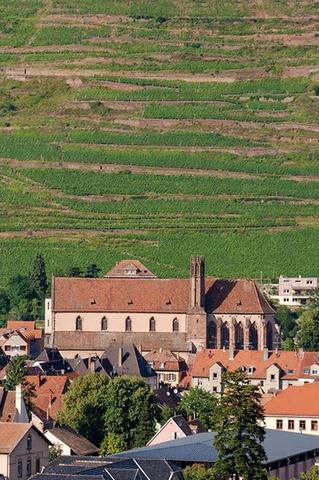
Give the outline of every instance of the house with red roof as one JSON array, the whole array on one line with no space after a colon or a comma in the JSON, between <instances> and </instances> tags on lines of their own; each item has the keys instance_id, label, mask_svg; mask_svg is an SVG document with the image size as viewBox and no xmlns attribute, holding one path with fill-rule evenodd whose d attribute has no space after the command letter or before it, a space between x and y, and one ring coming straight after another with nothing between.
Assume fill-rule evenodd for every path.
<instances>
[{"instance_id":1,"label":"house with red roof","mask_svg":"<svg viewBox=\"0 0 319 480\"><path fill-rule=\"evenodd\" d=\"M292 432L296 432L319 435L319 382L305 384L302 386L291 386L285 390L278 393L268 402L264 405L265 424L266 428Z\"/></svg>"},{"instance_id":2,"label":"house with red roof","mask_svg":"<svg viewBox=\"0 0 319 480\"><path fill-rule=\"evenodd\" d=\"M7 356L10 358L16 355L27 355L33 357L37 356L43 348L44 342L44 334L42 329L36 327L35 321L12 321L7 321L7 326L0 329L0 346Z\"/></svg>"},{"instance_id":3,"label":"house with red roof","mask_svg":"<svg viewBox=\"0 0 319 480\"><path fill-rule=\"evenodd\" d=\"M223 393L222 372L229 371L242 370L250 380L252 384L259 385L263 393L273 393L287 388L291 385L301 385L312 382L319 378L319 352L305 352L271 351L265 348L263 351L251 350L239 350L234 352L223 349L208 349L197 352L195 358L191 373L192 378L191 383L193 387L198 386L215 393Z\"/></svg>"},{"instance_id":4,"label":"house with red roof","mask_svg":"<svg viewBox=\"0 0 319 480\"><path fill-rule=\"evenodd\" d=\"M126 260L119 263L102 278L80 278L52 277L52 297L45 300L45 332L49 345L57 347L67 359L79 354L83 357L102 354L110 343L115 341L135 344L143 353L161 349L177 353L194 352L206 347L248 350L252 349L261 350L266 347L272 349L279 345L280 335L275 320L275 312L259 289L255 281L243 279L233 280L223 280L205 276L205 258L197 256L191 259L190 278L159 279L146 267L137 260Z\"/></svg>"}]
</instances>

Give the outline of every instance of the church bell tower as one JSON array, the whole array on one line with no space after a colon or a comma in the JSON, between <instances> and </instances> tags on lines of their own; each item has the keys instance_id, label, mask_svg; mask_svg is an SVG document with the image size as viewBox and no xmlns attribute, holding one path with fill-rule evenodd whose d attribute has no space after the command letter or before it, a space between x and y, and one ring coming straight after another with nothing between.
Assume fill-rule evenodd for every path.
<instances>
[{"instance_id":1,"label":"church bell tower","mask_svg":"<svg viewBox=\"0 0 319 480\"><path fill-rule=\"evenodd\" d=\"M205 309L205 260L203 256L193 256L191 259L191 270L189 307L186 316L186 323L187 341L191 346L192 344L194 349L206 348L207 340L207 317Z\"/></svg>"}]
</instances>

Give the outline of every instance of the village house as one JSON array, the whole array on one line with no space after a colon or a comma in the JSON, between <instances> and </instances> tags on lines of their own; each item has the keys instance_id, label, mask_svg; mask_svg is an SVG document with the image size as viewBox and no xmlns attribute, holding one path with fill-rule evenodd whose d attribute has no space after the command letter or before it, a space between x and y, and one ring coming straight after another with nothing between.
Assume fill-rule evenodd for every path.
<instances>
[{"instance_id":1,"label":"village house","mask_svg":"<svg viewBox=\"0 0 319 480\"><path fill-rule=\"evenodd\" d=\"M34 375L26 376L26 381L35 387L35 396L32 400L33 407L32 408L31 417L32 423L36 426L39 431L43 431L54 426L58 411L60 411L63 407L63 397L70 385L70 381L66 375L54 375L50 376Z\"/></svg>"},{"instance_id":2,"label":"village house","mask_svg":"<svg viewBox=\"0 0 319 480\"><path fill-rule=\"evenodd\" d=\"M158 350L153 350L145 354L144 353L144 358L155 371L157 373L160 384L167 384L173 387L178 386L183 377L186 375L187 365L184 359L177 354L169 351L163 350L161 348Z\"/></svg>"},{"instance_id":3,"label":"village house","mask_svg":"<svg viewBox=\"0 0 319 480\"><path fill-rule=\"evenodd\" d=\"M159 279L137 260L127 260L120 262L103 278L80 278L52 277L52 297L45 300L45 331L48 345L57 347L66 359L79 354L84 358L88 356L100 356L112 341L133 343L144 353L161 347L172 352L188 352L203 348L255 349L262 350L266 347L272 349L279 345L280 339L279 331L275 321L275 313L253 280L221 280L205 276L204 257L191 257L191 278L181 279Z\"/></svg>"},{"instance_id":4,"label":"village house","mask_svg":"<svg viewBox=\"0 0 319 480\"><path fill-rule=\"evenodd\" d=\"M316 352L307 352L269 351L267 348L262 351L248 351L240 350L235 352L221 349L208 349L197 352L195 358L191 374L192 378L191 383L193 387L198 386L215 393L223 393L222 373L227 370L232 371L239 369L243 371L254 385L260 385L262 392L266 393L273 392L285 389L290 385L301 385L312 382L319 378L319 354Z\"/></svg>"},{"instance_id":5,"label":"village house","mask_svg":"<svg viewBox=\"0 0 319 480\"><path fill-rule=\"evenodd\" d=\"M5 353L7 357L11 358L16 355L26 355L34 357L40 353L44 345L44 339L43 330L36 328L35 322L31 321L7 321L7 328L0 328L0 346Z\"/></svg>"},{"instance_id":6,"label":"village house","mask_svg":"<svg viewBox=\"0 0 319 480\"><path fill-rule=\"evenodd\" d=\"M317 435L319 435L319 383L315 382L299 386L291 386L285 390L278 393L268 402L264 406L265 424L266 428Z\"/></svg>"},{"instance_id":7,"label":"village house","mask_svg":"<svg viewBox=\"0 0 319 480\"><path fill-rule=\"evenodd\" d=\"M22 389L21 385L17 385L15 390L6 390L2 387L0 387L0 422L8 422L23 423L27 423L29 420L23 396Z\"/></svg>"},{"instance_id":8,"label":"village house","mask_svg":"<svg viewBox=\"0 0 319 480\"><path fill-rule=\"evenodd\" d=\"M72 428L65 425L61 427L55 427L44 432L45 437L49 440L52 445L60 449L62 455L79 455L83 456L94 455L98 455L98 448L94 445Z\"/></svg>"},{"instance_id":9,"label":"village house","mask_svg":"<svg viewBox=\"0 0 319 480\"><path fill-rule=\"evenodd\" d=\"M206 431L202 426L198 420L191 419L187 420L181 415L177 415L168 419L166 423L161 427L147 444L147 446L152 446L161 443L166 442L173 439L182 438L195 434L202 433Z\"/></svg>"},{"instance_id":10,"label":"village house","mask_svg":"<svg viewBox=\"0 0 319 480\"><path fill-rule=\"evenodd\" d=\"M40 432L30 423L0 423L0 475L5 480L26 480L34 474L41 472L42 468L48 463L48 451L50 443L41 432Z\"/></svg>"}]
</instances>

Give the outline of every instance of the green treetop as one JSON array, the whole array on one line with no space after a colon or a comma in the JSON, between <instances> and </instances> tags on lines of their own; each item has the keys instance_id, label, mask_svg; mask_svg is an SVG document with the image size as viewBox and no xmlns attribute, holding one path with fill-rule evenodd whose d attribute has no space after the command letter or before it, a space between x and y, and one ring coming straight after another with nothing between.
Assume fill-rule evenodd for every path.
<instances>
[{"instance_id":1,"label":"green treetop","mask_svg":"<svg viewBox=\"0 0 319 480\"><path fill-rule=\"evenodd\" d=\"M204 428L209 429L213 429L213 417L215 408L217 404L217 397L213 394L199 387L192 388L183 395L178 407L180 413L186 416L191 415L196 418L200 421Z\"/></svg>"},{"instance_id":2,"label":"green treetop","mask_svg":"<svg viewBox=\"0 0 319 480\"><path fill-rule=\"evenodd\" d=\"M45 263L43 256L41 254L37 254L34 260L32 270L30 273L30 283L32 288L36 294L39 300L43 300L47 291L48 286Z\"/></svg>"},{"instance_id":3,"label":"green treetop","mask_svg":"<svg viewBox=\"0 0 319 480\"><path fill-rule=\"evenodd\" d=\"M297 345L307 351L315 351L319 350L319 308L315 309L310 309L304 312L301 316L298 323L299 328L297 334Z\"/></svg>"},{"instance_id":4,"label":"green treetop","mask_svg":"<svg viewBox=\"0 0 319 480\"><path fill-rule=\"evenodd\" d=\"M242 372L237 371L235 372L225 372L222 378L224 386L224 392L215 410L214 419L215 438L214 445L218 453L218 459L216 463L216 469L221 476L226 475L235 480L263 480L267 478L267 474L263 467L263 463L266 459L265 451L262 445L265 435L265 429L258 423L263 421L263 412L260 402L261 396L258 386L251 385L246 377Z\"/></svg>"}]
</instances>

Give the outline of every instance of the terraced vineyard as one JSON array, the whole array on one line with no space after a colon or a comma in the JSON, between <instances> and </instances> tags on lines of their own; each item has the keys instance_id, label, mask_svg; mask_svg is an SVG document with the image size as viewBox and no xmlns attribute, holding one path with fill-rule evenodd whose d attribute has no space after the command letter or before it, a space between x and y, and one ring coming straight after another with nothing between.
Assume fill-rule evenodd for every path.
<instances>
[{"instance_id":1,"label":"terraced vineyard","mask_svg":"<svg viewBox=\"0 0 319 480\"><path fill-rule=\"evenodd\" d=\"M276 0L223 2L215 0L11 0L0 0L0 267L2 285L12 274L27 272L35 252L43 251L50 271L60 271L72 265L83 267L93 261L105 270L122 257L138 257L159 275L181 276L187 273L189 255L196 253L206 255L209 274L225 276L273 277L282 274L319 275L318 249L319 239L319 125L319 11L317 2Z\"/></svg>"}]
</instances>

